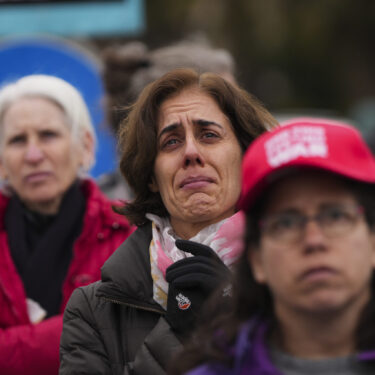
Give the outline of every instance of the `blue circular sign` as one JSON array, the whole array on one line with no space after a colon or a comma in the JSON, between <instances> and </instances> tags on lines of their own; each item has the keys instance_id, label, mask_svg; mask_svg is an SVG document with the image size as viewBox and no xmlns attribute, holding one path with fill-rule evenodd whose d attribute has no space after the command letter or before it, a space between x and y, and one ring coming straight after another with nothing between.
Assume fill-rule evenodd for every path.
<instances>
[{"instance_id":1,"label":"blue circular sign","mask_svg":"<svg viewBox=\"0 0 375 375\"><path fill-rule=\"evenodd\" d=\"M96 163L91 172L92 177L96 177L102 174L116 169L116 163L115 140L109 128L105 123L105 114L103 106L104 90L100 74L100 67L97 61L84 49L62 39L53 37L54 38L20 38L4 40L0 44L0 85L6 84L26 75L35 74L45 74L57 76L69 82L79 90L85 100L91 115L98 139L96 158Z\"/></svg>"}]
</instances>

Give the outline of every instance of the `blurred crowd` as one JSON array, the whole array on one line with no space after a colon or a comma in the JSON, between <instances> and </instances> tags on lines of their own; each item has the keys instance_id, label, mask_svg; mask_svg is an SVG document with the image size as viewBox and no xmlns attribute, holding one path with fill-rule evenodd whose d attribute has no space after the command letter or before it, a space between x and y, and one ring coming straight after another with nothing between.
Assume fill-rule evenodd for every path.
<instances>
[{"instance_id":1,"label":"blurred crowd","mask_svg":"<svg viewBox=\"0 0 375 375\"><path fill-rule=\"evenodd\" d=\"M215 48L207 42L184 40L152 50L140 40L105 47L98 57L102 64L101 77L105 91L103 102L106 124L116 142L117 168L93 179L90 175L99 141L87 104L76 86L63 79L39 72L9 81L0 88L0 373L4 375L109 374L127 375L166 374L217 375L242 374L277 375L312 374L372 374L375 370L375 329L373 332L375 244L375 204L373 191L375 182L375 133L371 111L367 113L367 128L356 129L356 112L351 120L333 113L307 110L270 113L265 102L245 90L236 72L236 62L229 50Z\"/></svg>"}]
</instances>

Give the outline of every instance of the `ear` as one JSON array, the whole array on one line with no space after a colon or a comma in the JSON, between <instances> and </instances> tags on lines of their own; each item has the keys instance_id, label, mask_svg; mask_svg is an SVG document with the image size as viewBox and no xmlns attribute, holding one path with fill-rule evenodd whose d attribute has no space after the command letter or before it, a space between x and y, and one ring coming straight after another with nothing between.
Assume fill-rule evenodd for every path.
<instances>
[{"instance_id":1,"label":"ear","mask_svg":"<svg viewBox=\"0 0 375 375\"><path fill-rule=\"evenodd\" d=\"M0 157L0 177L2 180L6 180L8 177L8 175L4 166L2 159Z\"/></svg>"},{"instance_id":2,"label":"ear","mask_svg":"<svg viewBox=\"0 0 375 375\"><path fill-rule=\"evenodd\" d=\"M372 265L375 271L375 228L371 228L370 238L371 242L372 250Z\"/></svg>"},{"instance_id":3,"label":"ear","mask_svg":"<svg viewBox=\"0 0 375 375\"><path fill-rule=\"evenodd\" d=\"M148 185L148 186L151 191L152 192L156 193L159 192L159 188L154 176L151 177L151 181Z\"/></svg>"},{"instance_id":4,"label":"ear","mask_svg":"<svg viewBox=\"0 0 375 375\"><path fill-rule=\"evenodd\" d=\"M83 145L81 159L81 164L85 169L89 169L92 164L92 162L94 158L94 140L92 135L89 131L85 131L84 136L83 134L82 145Z\"/></svg>"},{"instance_id":5,"label":"ear","mask_svg":"<svg viewBox=\"0 0 375 375\"><path fill-rule=\"evenodd\" d=\"M258 248L254 249L249 249L247 258L251 269L253 273L254 278L257 282L261 284L265 284L267 283L267 279L263 264L262 253L262 251Z\"/></svg>"}]
</instances>

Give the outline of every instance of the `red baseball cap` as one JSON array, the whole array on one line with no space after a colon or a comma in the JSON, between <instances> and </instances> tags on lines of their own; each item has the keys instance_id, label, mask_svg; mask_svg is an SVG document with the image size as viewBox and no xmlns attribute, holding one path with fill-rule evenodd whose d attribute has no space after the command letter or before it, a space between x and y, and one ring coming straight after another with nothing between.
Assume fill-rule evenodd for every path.
<instances>
[{"instance_id":1,"label":"red baseball cap","mask_svg":"<svg viewBox=\"0 0 375 375\"><path fill-rule=\"evenodd\" d=\"M284 123L279 127L257 138L250 146L244 156L242 163L242 190L238 204L239 208L247 211L266 187L287 169L305 167L324 170L362 182L375 184L375 162L374 157L357 129L343 122L320 118L296 118Z\"/></svg>"}]
</instances>

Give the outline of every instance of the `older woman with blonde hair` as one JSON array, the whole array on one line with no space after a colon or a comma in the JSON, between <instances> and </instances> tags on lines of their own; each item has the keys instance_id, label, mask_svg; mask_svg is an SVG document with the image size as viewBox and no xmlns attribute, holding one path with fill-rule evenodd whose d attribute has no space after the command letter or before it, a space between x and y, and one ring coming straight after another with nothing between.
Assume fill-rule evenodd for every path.
<instances>
[{"instance_id":1,"label":"older woman with blonde hair","mask_svg":"<svg viewBox=\"0 0 375 375\"><path fill-rule=\"evenodd\" d=\"M85 176L95 160L95 134L85 102L78 91L68 83L58 77L43 75L29 75L5 86L0 91L0 173L2 184L0 201L0 374L5 375L57 374L59 363L58 351L62 325L62 312L72 292L75 288L99 279L101 266L107 258L130 233L130 225L123 217L113 212L111 202L103 196L93 181Z\"/></svg>"},{"instance_id":2,"label":"older woman with blonde hair","mask_svg":"<svg viewBox=\"0 0 375 375\"><path fill-rule=\"evenodd\" d=\"M248 145L259 135L275 124L275 120L251 95L218 75L210 73L201 74L189 69L177 69L166 74L146 87L132 107L121 129L120 136L121 159L120 168L135 193L135 199L122 207L121 212L139 228L102 267L102 281L79 289L72 295L64 315L64 326L61 344L61 361L60 374L163 374L171 358L193 330L205 300L216 287L226 282L230 267L235 263L242 248L243 216L235 209L240 193L240 171L242 156Z\"/></svg>"}]
</instances>

